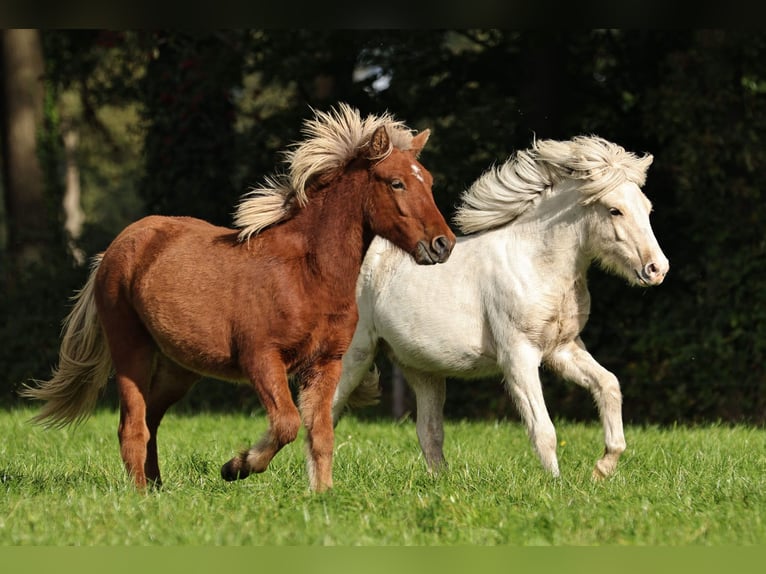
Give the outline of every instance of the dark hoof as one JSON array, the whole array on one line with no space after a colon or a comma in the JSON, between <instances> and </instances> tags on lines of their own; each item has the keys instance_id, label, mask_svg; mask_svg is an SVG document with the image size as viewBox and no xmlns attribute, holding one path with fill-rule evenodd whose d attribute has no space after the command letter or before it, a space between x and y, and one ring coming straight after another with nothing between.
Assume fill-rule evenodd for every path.
<instances>
[{"instance_id":1,"label":"dark hoof","mask_svg":"<svg viewBox=\"0 0 766 574\"><path fill-rule=\"evenodd\" d=\"M229 482L245 478L249 475L249 471L243 468L242 467L242 460L239 458L234 458L223 465L221 469L221 475L223 479Z\"/></svg>"}]
</instances>

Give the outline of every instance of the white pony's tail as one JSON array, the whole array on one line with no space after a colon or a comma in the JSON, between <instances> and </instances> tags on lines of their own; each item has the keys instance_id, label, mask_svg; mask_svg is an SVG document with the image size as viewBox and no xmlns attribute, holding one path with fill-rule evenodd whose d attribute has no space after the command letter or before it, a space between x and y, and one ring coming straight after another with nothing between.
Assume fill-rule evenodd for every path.
<instances>
[{"instance_id":1,"label":"white pony's tail","mask_svg":"<svg viewBox=\"0 0 766 574\"><path fill-rule=\"evenodd\" d=\"M26 385L19 393L22 397L46 401L39 414L33 417L31 421L47 427L62 427L74 423L80 423L88 417L94 408L101 390L106 386L112 366L110 353L98 318L94 295L95 275L102 258L101 253L93 258L89 277L85 285L73 298L74 306L63 322L62 335L58 366L54 369L52 378L47 381L33 381L34 386Z\"/></svg>"},{"instance_id":2,"label":"white pony's tail","mask_svg":"<svg viewBox=\"0 0 766 574\"><path fill-rule=\"evenodd\" d=\"M380 373L376 366L373 366L373 369L369 371L349 397L346 405L350 408L358 408L377 404L380 400L381 390L379 382Z\"/></svg>"}]
</instances>

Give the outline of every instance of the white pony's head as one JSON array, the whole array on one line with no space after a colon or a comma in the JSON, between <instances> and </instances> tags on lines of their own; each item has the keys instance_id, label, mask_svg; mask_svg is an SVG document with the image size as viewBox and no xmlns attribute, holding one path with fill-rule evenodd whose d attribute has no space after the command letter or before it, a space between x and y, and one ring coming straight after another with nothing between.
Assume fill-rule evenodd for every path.
<instances>
[{"instance_id":1,"label":"white pony's head","mask_svg":"<svg viewBox=\"0 0 766 574\"><path fill-rule=\"evenodd\" d=\"M647 286L660 284L669 270L669 262L660 248L650 225L651 204L641 190L654 156L647 154L640 157L611 142L597 136L579 136L567 141L537 140L530 149L517 152L507 162L486 172L462 195L463 201L455 216L455 223L465 234L501 227L519 220L528 221L536 217L535 207L540 206L545 198L553 199L562 210L563 194L571 198L570 207L576 207L583 224L583 245L592 259L598 262L607 270L624 277L633 284Z\"/></svg>"},{"instance_id":2,"label":"white pony's head","mask_svg":"<svg viewBox=\"0 0 766 574\"><path fill-rule=\"evenodd\" d=\"M622 276L635 285L650 286L662 283L669 269L669 262L658 244L650 223L651 203L641 190L646 180L646 173L654 158L650 153L639 157L618 145L596 136L585 137L581 136L566 142L543 141L537 146L540 159L554 166L554 170L579 182L578 190L582 197L581 204L585 209L587 232L585 240L591 256L606 270Z\"/></svg>"},{"instance_id":3,"label":"white pony's head","mask_svg":"<svg viewBox=\"0 0 766 574\"><path fill-rule=\"evenodd\" d=\"M662 283L669 269L669 262L657 242L650 223L651 203L634 182L626 181L587 206L589 230L587 244L593 258L599 262L604 269L624 277L633 284L644 286L650 286Z\"/></svg>"}]
</instances>

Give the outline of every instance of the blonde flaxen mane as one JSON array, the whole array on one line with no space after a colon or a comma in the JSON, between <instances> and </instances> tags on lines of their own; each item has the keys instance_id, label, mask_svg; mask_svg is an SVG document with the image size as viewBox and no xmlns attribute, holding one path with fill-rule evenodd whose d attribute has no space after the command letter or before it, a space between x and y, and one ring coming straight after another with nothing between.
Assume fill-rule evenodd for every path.
<instances>
[{"instance_id":1,"label":"blonde flaxen mane","mask_svg":"<svg viewBox=\"0 0 766 574\"><path fill-rule=\"evenodd\" d=\"M395 148L402 150L410 149L414 133L401 122L396 120L388 113L378 116L370 115L362 119L359 111L342 102L337 109L332 109L328 112L314 111L316 117L305 122L303 129L305 140L294 144L292 149L285 152L286 173L265 178L264 184L248 192L238 204L233 224L240 229L239 240L246 241L268 226L289 218L296 207L302 207L308 202L307 185L312 178L338 170L357 156L359 152L369 141L375 130L382 126L386 127L392 146L380 159L384 159Z\"/></svg>"},{"instance_id":2,"label":"blonde flaxen mane","mask_svg":"<svg viewBox=\"0 0 766 574\"><path fill-rule=\"evenodd\" d=\"M640 157L611 142L597 136L578 136L568 141L546 140L535 141L530 149L517 152L501 166L492 168L480 177L462 196L462 203L453 219L462 232L467 234L495 228L511 222L531 208L544 193L551 190L555 184L567 178L581 181L579 188L584 197L581 204L587 205L596 201L626 181L631 181L641 187L645 184L646 172L653 160L653 155L647 154Z\"/></svg>"}]
</instances>

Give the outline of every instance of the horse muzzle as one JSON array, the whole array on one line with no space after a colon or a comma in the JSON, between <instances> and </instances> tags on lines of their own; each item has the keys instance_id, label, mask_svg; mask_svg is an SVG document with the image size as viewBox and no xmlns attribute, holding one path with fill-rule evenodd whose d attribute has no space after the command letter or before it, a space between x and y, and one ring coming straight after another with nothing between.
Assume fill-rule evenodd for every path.
<instances>
[{"instance_id":1,"label":"horse muzzle","mask_svg":"<svg viewBox=\"0 0 766 574\"><path fill-rule=\"evenodd\" d=\"M636 275L640 284L647 286L655 286L662 283L669 269L669 263L666 259L659 262L650 262L644 265L640 271L636 271Z\"/></svg>"},{"instance_id":2,"label":"horse muzzle","mask_svg":"<svg viewBox=\"0 0 766 574\"><path fill-rule=\"evenodd\" d=\"M449 257L456 242L443 235L432 238L430 244L423 240L419 241L413 254L412 255L416 262L421 265L431 265L439 263L444 263Z\"/></svg>"}]
</instances>

